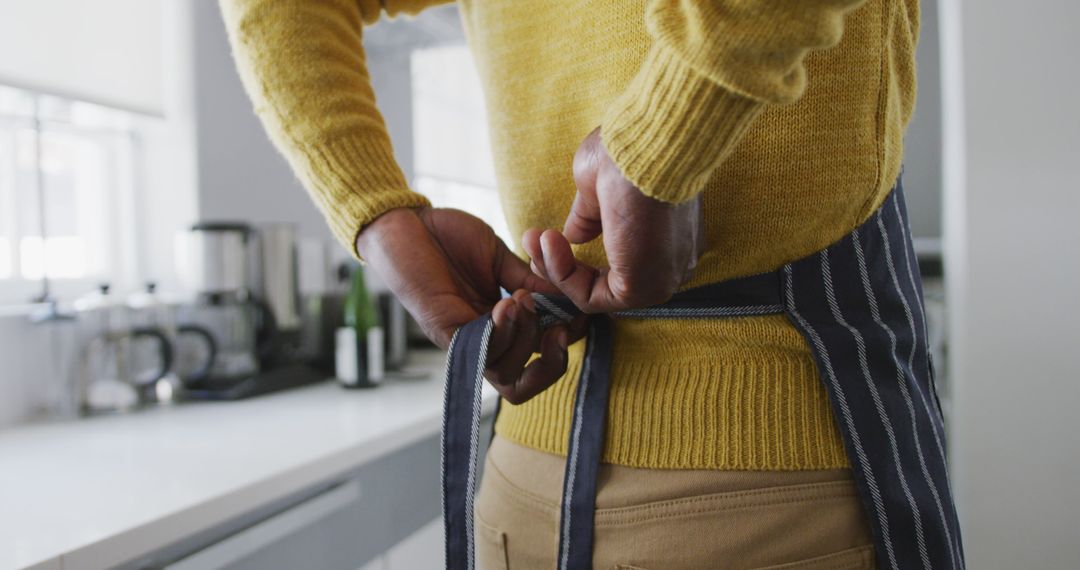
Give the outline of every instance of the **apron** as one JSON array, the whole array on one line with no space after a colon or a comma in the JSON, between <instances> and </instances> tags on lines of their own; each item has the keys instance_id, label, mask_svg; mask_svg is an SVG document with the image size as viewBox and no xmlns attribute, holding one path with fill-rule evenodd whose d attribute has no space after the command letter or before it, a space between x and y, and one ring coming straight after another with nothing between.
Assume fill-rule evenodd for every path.
<instances>
[{"instance_id":1,"label":"apron","mask_svg":"<svg viewBox=\"0 0 1080 570\"><path fill-rule=\"evenodd\" d=\"M573 410L563 488L557 567L562 570L591 568L596 485L603 445L612 349L612 318L727 318L784 313L808 343L844 441L862 503L874 537L877 567L895 570L964 569L959 527L947 474L942 413L936 395L928 347L921 284L908 227L902 188L899 182L882 206L862 225L828 248L770 272L682 291L661 306L592 317ZM452 340L447 359L442 457L447 569L475 569L473 517L477 478L482 372L493 322L487 315L461 327ZM534 298L544 326L571 319L580 312L566 299L536 294Z\"/></svg>"}]
</instances>

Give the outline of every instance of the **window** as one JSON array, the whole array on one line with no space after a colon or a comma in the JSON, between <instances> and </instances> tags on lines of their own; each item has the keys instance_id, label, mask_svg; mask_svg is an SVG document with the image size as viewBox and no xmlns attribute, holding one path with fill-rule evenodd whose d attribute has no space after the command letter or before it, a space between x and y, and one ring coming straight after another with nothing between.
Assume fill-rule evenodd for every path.
<instances>
[{"instance_id":1,"label":"window","mask_svg":"<svg viewBox=\"0 0 1080 570\"><path fill-rule=\"evenodd\" d=\"M467 47L462 44L415 50L412 54L415 172L414 185L418 191L429 197L435 206L462 209L486 221L511 248L517 243L510 235L497 194L488 127L480 81Z\"/></svg>"},{"instance_id":2,"label":"window","mask_svg":"<svg viewBox=\"0 0 1080 570\"><path fill-rule=\"evenodd\" d=\"M52 291L66 297L88 290L91 281L101 281L120 270L118 250L126 207L131 202L134 138L129 114L106 108L0 86L0 303L23 303L44 292L42 278L47 275Z\"/></svg>"}]
</instances>

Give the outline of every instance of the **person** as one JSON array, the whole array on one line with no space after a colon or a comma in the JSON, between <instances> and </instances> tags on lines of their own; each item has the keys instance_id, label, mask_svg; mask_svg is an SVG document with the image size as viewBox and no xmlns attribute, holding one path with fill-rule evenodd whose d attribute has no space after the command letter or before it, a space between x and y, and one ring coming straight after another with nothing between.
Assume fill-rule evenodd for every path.
<instances>
[{"instance_id":1,"label":"person","mask_svg":"<svg viewBox=\"0 0 1080 570\"><path fill-rule=\"evenodd\" d=\"M926 356L918 276L903 264L909 243L898 186L905 130L915 104L915 51L919 21L918 0L542 0L460 0L459 7L486 96L501 203L521 247L512 252L483 221L459 211L435 208L411 188L396 163L365 65L362 28L383 17L417 13L438 0L220 0L235 57L256 112L340 240L385 281L435 343L446 349L459 327L491 313L484 374L503 399L476 504L476 561L481 568L567 568L561 559L560 504L575 397L592 316L657 306L682 293L755 275L776 276L779 313L733 318L616 319L597 488L591 566L609 568L961 568L964 560L944 468L943 434ZM576 316L543 328L536 294L569 298Z\"/></svg>"}]
</instances>

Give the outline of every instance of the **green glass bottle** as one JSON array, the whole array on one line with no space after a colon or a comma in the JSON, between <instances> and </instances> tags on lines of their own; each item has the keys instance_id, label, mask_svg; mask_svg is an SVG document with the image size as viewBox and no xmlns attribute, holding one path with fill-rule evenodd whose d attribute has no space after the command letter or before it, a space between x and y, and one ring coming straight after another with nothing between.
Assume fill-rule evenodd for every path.
<instances>
[{"instance_id":1,"label":"green glass bottle","mask_svg":"<svg viewBox=\"0 0 1080 570\"><path fill-rule=\"evenodd\" d=\"M344 326L336 333L336 376L343 385L351 388L370 387L380 384L384 377L384 346L383 331L380 325L379 316L365 283L363 267L356 267L351 276L350 289L344 304Z\"/></svg>"}]
</instances>

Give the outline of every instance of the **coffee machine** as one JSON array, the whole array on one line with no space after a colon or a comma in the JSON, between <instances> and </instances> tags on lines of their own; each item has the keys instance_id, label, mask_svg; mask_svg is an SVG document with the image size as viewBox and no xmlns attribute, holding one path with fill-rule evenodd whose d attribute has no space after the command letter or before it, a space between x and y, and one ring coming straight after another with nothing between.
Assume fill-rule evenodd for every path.
<instances>
[{"instance_id":1,"label":"coffee machine","mask_svg":"<svg viewBox=\"0 0 1080 570\"><path fill-rule=\"evenodd\" d=\"M180 308L180 321L202 326L211 333L214 357L203 378L188 378L184 386L189 397L201 399L236 399L318 380L322 377L305 364L299 354L300 311L297 282L296 231L293 225L284 223L255 226L238 222L200 222L178 234L175 243L177 270L187 288L194 293L194 301Z\"/></svg>"}]
</instances>

